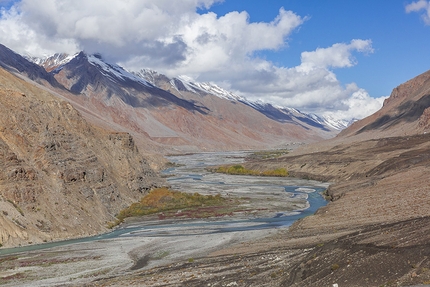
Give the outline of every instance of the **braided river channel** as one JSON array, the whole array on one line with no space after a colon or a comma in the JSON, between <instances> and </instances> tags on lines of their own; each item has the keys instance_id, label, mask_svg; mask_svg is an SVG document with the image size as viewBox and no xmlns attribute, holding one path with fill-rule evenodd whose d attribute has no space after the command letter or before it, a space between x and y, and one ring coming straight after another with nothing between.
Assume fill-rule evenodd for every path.
<instances>
[{"instance_id":1,"label":"braided river channel","mask_svg":"<svg viewBox=\"0 0 430 287\"><path fill-rule=\"evenodd\" d=\"M169 156L169 160L178 166L162 172L168 176L168 182L173 189L185 192L218 195L225 197L237 197L245 199L250 199L251 203L243 205L249 209L247 213L240 216L226 217L207 220L183 220L177 221L167 220L144 222L123 227L112 232L97 236L16 248L0 250L1 255L55 247L63 245L106 239L113 239L118 237L137 236L148 237L182 235L182 236L195 235L196 229L201 233L218 233L287 227L297 220L313 213L327 203L323 198L321 194L329 184L315 181L290 178L249 176L218 174L207 171L207 167L225 164L238 164L243 162L247 152L225 152L221 153L202 153L180 156ZM258 201L257 205L251 201Z\"/></svg>"},{"instance_id":2,"label":"braided river channel","mask_svg":"<svg viewBox=\"0 0 430 287\"><path fill-rule=\"evenodd\" d=\"M28 256L34 256L43 250L43 252L100 253L99 259L91 265L96 269L99 264L103 266L115 264L116 269L128 270L142 258L151 258L150 263L141 264L140 268L166 264L219 249L230 244L234 244L261 237L278 229L290 226L294 221L311 214L327 203L320 194L328 187L328 183L290 178L228 175L209 172L206 168L223 164L241 164L249 152L219 152L215 153L203 153L180 156L171 156L167 159L176 164L163 172L172 188L179 191L209 195L220 195L228 199L238 199L237 213L205 219L168 219L134 220L130 223L123 225L111 232L97 236L0 250L0 256L11 254L24 253ZM81 273L90 271L87 264ZM64 280L73 275L63 274ZM59 276L57 283L63 281Z\"/></svg>"}]
</instances>

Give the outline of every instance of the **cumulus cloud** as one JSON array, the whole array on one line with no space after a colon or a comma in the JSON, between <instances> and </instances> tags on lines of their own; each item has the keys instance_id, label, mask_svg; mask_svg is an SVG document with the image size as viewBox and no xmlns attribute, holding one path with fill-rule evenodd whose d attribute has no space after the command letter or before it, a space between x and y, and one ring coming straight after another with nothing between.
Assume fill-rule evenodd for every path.
<instances>
[{"instance_id":1,"label":"cumulus cloud","mask_svg":"<svg viewBox=\"0 0 430 287\"><path fill-rule=\"evenodd\" d=\"M170 75L187 74L198 76L202 74L214 74L227 68L230 70L236 69L240 71L243 69L243 65L250 61L254 52L262 50L275 50L286 46L286 37L296 28L305 20L290 11L285 11L282 7L277 17L271 23L249 23L249 15L245 12L232 12L220 17L213 13L208 13L201 15L195 15L191 18L187 18L178 28L175 35L182 40L186 46L186 50L183 55L184 59L179 65L161 66L154 67L165 71ZM135 67L141 63L148 63L157 65L157 63L152 63L147 54L136 57L125 63L126 66L133 66Z\"/></svg>"},{"instance_id":2,"label":"cumulus cloud","mask_svg":"<svg viewBox=\"0 0 430 287\"><path fill-rule=\"evenodd\" d=\"M303 52L301 56L301 64L299 68L304 72L312 70L316 68L335 68L352 67L357 63L350 52L354 51L372 53L373 49L371 45L371 41L369 40L353 39L350 44L340 43L335 44L328 48L319 48L315 51L309 52Z\"/></svg>"},{"instance_id":3,"label":"cumulus cloud","mask_svg":"<svg viewBox=\"0 0 430 287\"><path fill-rule=\"evenodd\" d=\"M340 101L344 108L335 110L327 110L322 112L322 115L327 116L333 119L338 120L345 120L360 119L365 117L375 112L381 108L386 97L373 98L363 89L358 89L348 97Z\"/></svg>"},{"instance_id":4,"label":"cumulus cloud","mask_svg":"<svg viewBox=\"0 0 430 287\"><path fill-rule=\"evenodd\" d=\"M40 56L61 52L73 53L82 50L102 53L107 60L119 63L129 69L151 68L170 76L187 75L199 81L211 81L249 98L321 114L329 112L348 118L361 117L373 112L382 105L353 83L342 85L337 79L333 69L352 67L357 64L354 53L373 53L371 40L354 39L349 43L336 43L331 46L301 53L301 64L296 67L281 67L257 56L260 51L286 50L290 35L309 19L281 7L277 16L270 22L251 22L247 11L233 11L221 16L205 10L221 0L185 0L179 1L159 0L21 0L8 8L0 10L0 42L21 54ZM0 4L9 1L0 0Z\"/></svg>"},{"instance_id":5,"label":"cumulus cloud","mask_svg":"<svg viewBox=\"0 0 430 287\"><path fill-rule=\"evenodd\" d=\"M357 63L354 57L354 53L373 53L372 42L368 40L355 39L348 43L338 43L326 48L320 48L310 52L302 52L300 65L290 68L273 66L269 63L257 65L264 68L258 71L250 70L245 77L231 81L230 88L248 98L265 102L275 103L281 106L294 107L307 112L329 115L333 118L350 120L362 118L375 112L382 107L384 97L374 99L364 90L360 88L354 83L350 83L344 86L338 80L332 69L337 68L353 67Z\"/></svg>"},{"instance_id":6,"label":"cumulus cloud","mask_svg":"<svg viewBox=\"0 0 430 287\"><path fill-rule=\"evenodd\" d=\"M419 0L406 5L405 9L407 13L416 12L422 12L421 17L426 25L430 25L430 1L423 0Z\"/></svg>"}]
</instances>

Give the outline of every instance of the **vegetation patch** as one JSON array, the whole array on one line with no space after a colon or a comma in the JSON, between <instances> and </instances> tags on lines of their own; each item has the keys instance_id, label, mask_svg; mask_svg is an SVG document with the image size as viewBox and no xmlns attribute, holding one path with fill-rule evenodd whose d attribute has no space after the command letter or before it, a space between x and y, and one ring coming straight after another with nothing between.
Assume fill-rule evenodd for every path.
<instances>
[{"instance_id":1,"label":"vegetation patch","mask_svg":"<svg viewBox=\"0 0 430 287\"><path fill-rule=\"evenodd\" d=\"M8 256L6 257L0 258L0 265L4 265L2 264L8 261L13 261L18 259L18 257L16 256Z\"/></svg>"},{"instance_id":2,"label":"vegetation patch","mask_svg":"<svg viewBox=\"0 0 430 287\"><path fill-rule=\"evenodd\" d=\"M284 168L279 168L272 170L259 171L255 170L248 169L243 166L239 164L235 165L229 166L221 166L214 170L215 172L228 174L235 175L243 175L264 176L271 176L282 177L286 177L289 175L287 170Z\"/></svg>"},{"instance_id":3,"label":"vegetation patch","mask_svg":"<svg viewBox=\"0 0 430 287\"><path fill-rule=\"evenodd\" d=\"M80 276L77 278L90 278L99 277L107 274L112 271L112 268L104 268L106 269L97 270Z\"/></svg>"},{"instance_id":4,"label":"vegetation patch","mask_svg":"<svg viewBox=\"0 0 430 287\"><path fill-rule=\"evenodd\" d=\"M185 166L184 164L180 164L175 162L167 162L166 164L165 162L165 166L166 170L167 168L180 167Z\"/></svg>"},{"instance_id":5,"label":"vegetation patch","mask_svg":"<svg viewBox=\"0 0 430 287\"><path fill-rule=\"evenodd\" d=\"M335 263L336 264L332 264L331 268L331 272L332 270L333 272L337 270L337 268L338 270L340 266L339 265Z\"/></svg>"},{"instance_id":6,"label":"vegetation patch","mask_svg":"<svg viewBox=\"0 0 430 287\"><path fill-rule=\"evenodd\" d=\"M16 266L19 267L30 267L34 266L47 267L53 265L72 263L81 261L90 260L95 260L100 258L100 256L93 256L91 257L75 257L55 258L51 258L47 257L19 260L16 262Z\"/></svg>"},{"instance_id":7,"label":"vegetation patch","mask_svg":"<svg viewBox=\"0 0 430 287\"><path fill-rule=\"evenodd\" d=\"M323 196L325 200L330 201L333 199L331 195L329 193L328 189L327 189L322 192L322 196Z\"/></svg>"},{"instance_id":8,"label":"vegetation patch","mask_svg":"<svg viewBox=\"0 0 430 287\"><path fill-rule=\"evenodd\" d=\"M247 159L251 160L255 160L274 159L280 157L289 153L289 150L287 149L279 149L277 150L261 151L255 152L251 154L247 157Z\"/></svg>"},{"instance_id":9,"label":"vegetation patch","mask_svg":"<svg viewBox=\"0 0 430 287\"><path fill-rule=\"evenodd\" d=\"M154 214L159 214L160 219L168 217L177 217L182 216L190 218L210 217L215 214L218 214L217 211L222 210L226 204L228 204L227 200L219 195L202 195L198 193L193 194L175 191L167 188L158 188L153 190L146 195L138 202L133 204L127 208L122 210L117 216L117 220L107 225L111 228L122 222L125 218L132 217L136 217Z\"/></svg>"}]
</instances>

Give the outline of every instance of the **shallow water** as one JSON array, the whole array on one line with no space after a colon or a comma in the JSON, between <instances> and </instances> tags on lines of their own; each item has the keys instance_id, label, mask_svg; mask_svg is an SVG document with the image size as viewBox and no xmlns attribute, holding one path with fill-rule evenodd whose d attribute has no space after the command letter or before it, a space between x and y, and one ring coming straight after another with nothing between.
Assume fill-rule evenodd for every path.
<instances>
[{"instance_id":1,"label":"shallow water","mask_svg":"<svg viewBox=\"0 0 430 287\"><path fill-rule=\"evenodd\" d=\"M269 227L288 226L298 219L313 213L319 208L327 204L321 194L329 185L322 182L292 178L247 176L221 174L208 172L206 168L213 166L224 164L238 164L243 163L248 152L228 152L226 153L205 153L183 156L172 156L168 158L171 162L177 163L179 167L167 169L164 174L171 176L168 180L173 189L192 193L196 192L215 195L220 194L225 197L231 196L240 197L254 197L269 201L274 200L280 203L285 203L285 211L281 212L275 212L270 216L260 218L248 219L247 222L264 222L265 227ZM302 208L294 208L298 206L302 206ZM254 228L262 228L257 226Z\"/></svg>"},{"instance_id":2,"label":"shallow water","mask_svg":"<svg viewBox=\"0 0 430 287\"><path fill-rule=\"evenodd\" d=\"M137 237L177 237L207 234L247 231L285 227L289 226L298 219L314 213L319 207L324 206L326 202L321 195L322 191L326 189L328 185L320 182L290 178L243 176L238 176L209 173L205 168L214 165L238 163L243 162L247 152L229 152L227 153L206 153L182 156L170 156L169 160L178 164L179 167L167 169L164 174L169 176L168 181L173 189L186 192L206 194L220 194L225 197L238 197L243 198L250 197L261 201L268 210L264 216L256 215L250 215L245 218L235 219L226 217L206 220L178 220L144 221L120 228L102 235L76 239L8 249L0 249L0 256L4 255L52 248L67 245L118 238Z\"/></svg>"}]
</instances>

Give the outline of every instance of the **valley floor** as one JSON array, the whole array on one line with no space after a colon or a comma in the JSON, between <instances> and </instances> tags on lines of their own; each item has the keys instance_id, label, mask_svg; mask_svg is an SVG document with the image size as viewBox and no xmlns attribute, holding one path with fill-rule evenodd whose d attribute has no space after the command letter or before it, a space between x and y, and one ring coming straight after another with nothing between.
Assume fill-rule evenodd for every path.
<instances>
[{"instance_id":1,"label":"valley floor","mask_svg":"<svg viewBox=\"0 0 430 287\"><path fill-rule=\"evenodd\" d=\"M194 259L192 262L179 262L114 278L105 279L98 282L92 282L97 286L332 286L336 284L340 286L406 286L430 284L430 252L429 235L430 217L391 224L369 226L365 228L316 235L312 232L294 238L289 231L283 231L255 242L247 242L214 252L210 255Z\"/></svg>"},{"instance_id":2,"label":"valley floor","mask_svg":"<svg viewBox=\"0 0 430 287\"><path fill-rule=\"evenodd\" d=\"M91 275L87 273L70 283L65 280L59 286L255 286L307 286L330 287L336 284L340 287L347 286L430 286L430 184L428 177L430 170L430 141L428 135L422 136L364 141L353 145L343 144L313 153L296 153L270 161L249 162L245 165L251 169L286 167L292 174L334 182L328 190L332 200L327 206L319 209L316 214L300 220L288 229L279 230L269 235L264 231L253 233L247 238L237 238L233 233L226 237L220 234L196 241L204 245L212 241L212 248L203 250L184 241L176 246L178 256L167 262L159 261L164 259L163 249L149 243L145 248L155 248L152 258L137 258L132 262L109 257L112 252L97 249L85 250L82 258L63 266L59 272L76 268L88 269L98 261L102 262ZM125 245L117 244L111 248L122 249ZM123 254L135 254L130 250L124 249ZM196 251L182 254L181 250ZM78 258L79 250L73 252ZM150 265L157 261L162 264ZM12 276L21 276L19 272ZM43 272L51 272L49 268Z\"/></svg>"},{"instance_id":3,"label":"valley floor","mask_svg":"<svg viewBox=\"0 0 430 287\"><path fill-rule=\"evenodd\" d=\"M293 286L301 287L312 286L318 287L345 286L430 286L430 183L428 176L430 169L430 146L429 135L391 138L367 141L351 144L340 144L312 153L296 153L271 161L258 161L245 163L247 167L255 170L272 168L285 167L294 175L333 182L328 191L332 201L313 215L298 221L288 230L284 230L260 240L244 242L197 258L191 262L179 262L152 269L145 270L117 278L110 278L97 282L98 286Z\"/></svg>"}]
</instances>

